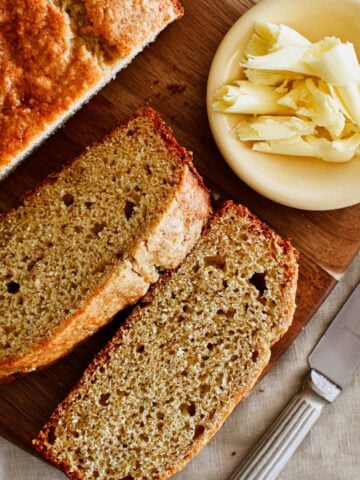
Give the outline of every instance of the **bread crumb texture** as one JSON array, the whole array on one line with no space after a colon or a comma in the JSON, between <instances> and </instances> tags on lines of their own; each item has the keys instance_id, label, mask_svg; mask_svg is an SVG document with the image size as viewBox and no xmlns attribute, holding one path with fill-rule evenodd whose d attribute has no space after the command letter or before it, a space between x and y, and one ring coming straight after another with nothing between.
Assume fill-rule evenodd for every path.
<instances>
[{"instance_id":1,"label":"bread crumb texture","mask_svg":"<svg viewBox=\"0 0 360 480\"><path fill-rule=\"evenodd\" d=\"M184 466L212 436L245 393L252 387L269 360L271 346L289 327L294 313L297 276L296 253L288 242L283 241L242 207L228 202L215 216L199 242L176 272L164 276L136 309L103 352L97 357L73 392L59 407L34 443L40 452L74 479L138 480L167 478Z\"/></svg>"},{"instance_id":2,"label":"bread crumb texture","mask_svg":"<svg viewBox=\"0 0 360 480\"><path fill-rule=\"evenodd\" d=\"M25 200L23 205L0 218L0 378L10 358L30 352L36 346L53 340L66 323L66 319L73 318L63 341L41 346L40 353L52 350L54 357L62 355L75 344L96 330L121 308L137 301L158 278L158 270L177 266L194 244L208 218L210 210L208 193L192 166L190 155L175 140L156 112L151 109L142 109L130 119L111 132L103 141L92 146L54 178L48 180ZM33 369L41 360L31 358L26 368Z\"/></svg>"},{"instance_id":3,"label":"bread crumb texture","mask_svg":"<svg viewBox=\"0 0 360 480\"><path fill-rule=\"evenodd\" d=\"M125 60L148 43L169 23L182 14L182 9L177 0L2 0L0 11L0 47L1 53L0 64L1 68L0 89L0 170L10 163L13 158L27 147L50 123L54 122L90 89L98 83L111 75L112 66Z\"/></svg>"}]
</instances>

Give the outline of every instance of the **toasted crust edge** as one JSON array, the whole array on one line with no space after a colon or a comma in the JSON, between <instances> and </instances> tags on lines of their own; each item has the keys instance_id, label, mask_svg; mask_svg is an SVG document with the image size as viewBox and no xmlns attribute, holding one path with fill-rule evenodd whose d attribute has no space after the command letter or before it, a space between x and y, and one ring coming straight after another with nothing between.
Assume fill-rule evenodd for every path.
<instances>
[{"instance_id":1,"label":"toasted crust edge","mask_svg":"<svg viewBox=\"0 0 360 480\"><path fill-rule=\"evenodd\" d=\"M234 400L227 410L214 423L213 428L200 438L198 442L195 442L186 455L170 468L165 476L159 478L159 480L166 480L179 471L202 450L221 427L237 405L254 386L268 364L271 357L271 346L278 341L291 325L296 306L295 298L298 276L298 266L297 262L299 254L289 241L283 239L244 206L227 199L216 212L203 230L203 236L207 234L214 219L222 215L223 211L229 209L234 209L253 222L254 228L276 243L290 260L292 267L288 278L292 285L289 291L289 297L285 299L288 308L286 318L282 319L282 328L280 334L271 338L268 343L262 342L259 346L262 350L258 357L257 369L251 382L243 388L239 390ZM133 311L102 351L97 354L94 359L84 372L81 378L68 395L59 405L32 443L38 452L51 463L60 469L72 480L87 480L80 472L72 471L70 466L56 457L51 451L48 444L47 435L52 426L56 424L61 414L72 402L78 391L102 362L109 352L121 343L123 335L138 318L142 304L138 304ZM158 288L170 278L177 269L165 273L149 290L140 303L150 302L157 292Z\"/></svg>"},{"instance_id":2,"label":"toasted crust edge","mask_svg":"<svg viewBox=\"0 0 360 480\"><path fill-rule=\"evenodd\" d=\"M176 19L177 18L181 18L185 13L185 11L183 6L180 2L179 0L172 0L172 2L174 6L174 10L177 15Z\"/></svg>"},{"instance_id":3,"label":"toasted crust edge","mask_svg":"<svg viewBox=\"0 0 360 480\"><path fill-rule=\"evenodd\" d=\"M53 363L73 350L76 346L109 322L116 313L139 300L147 291L150 286L157 278L148 280L134 270L134 265L119 261L117 271L104 280L75 314L66 318L52 335L31 348L26 354L15 355L0 361L0 383L14 380L14 375L21 374L41 368ZM181 214L183 231L188 230L189 236L186 241L186 254L191 250L208 218L211 213L210 194L202 178L196 170L192 162L192 154L179 144L173 135L171 128L167 126L156 111L148 106L139 109L128 118L122 121L101 140L93 143L89 148L98 145L111 138L118 130L127 126L131 121L140 116L149 118L154 124L154 128L160 135L170 153L178 158L183 165L177 184L174 188L174 193L163 206L158 219L150 227L149 237L140 240L131 253L133 259L140 248L141 241L147 243L156 239L159 234L164 234L162 227L175 204L175 210ZM64 174L81 155L81 153L60 171L50 176L31 192L28 193L25 200L29 202L45 186L56 181L60 174ZM130 285L126 282L125 273L137 276ZM138 288L138 294L128 295L129 287ZM184 258L176 258L176 244L172 252L177 264ZM13 209L0 217L0 221L17 210ZM99 304L94 312L94 304L97 300ZM74 331L80 334L75 340ZM110 312L106 314L105 302ZM116 296L115 306L111 297ZM156 250L152 259L155 263ZM115 286L123 281L123 286ZM116 287L111 290L111 286Z\"/></svg>"}]
</instances>

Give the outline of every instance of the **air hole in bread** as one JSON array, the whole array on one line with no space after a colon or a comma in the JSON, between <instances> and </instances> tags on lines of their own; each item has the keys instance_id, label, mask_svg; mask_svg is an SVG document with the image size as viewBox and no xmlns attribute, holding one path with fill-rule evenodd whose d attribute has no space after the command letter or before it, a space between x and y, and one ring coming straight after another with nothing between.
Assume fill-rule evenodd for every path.
<instances>
[{"instance_id":1,"label":"air hole in bread","mask_svg":"<svg viewBox=\"0 0 360 480\"><path fill-rule=\"evenodd\" d=\"M196 406L194 402L190 402L190 403L183 402L182 404L181 402L180 408L179 406L181 413L185 416L187 416L188 415L192 417L195 416L196 412Z\"/></svg>"},{"instance_id":2,"label":"air hole in bread","mask_svg":"<svg viewBox=\"0 0 360 480\"><path fill-rule=\"evenodd\" d=\"M139 438L145 442L148 442L149 440L149 438L147 434L143 433L139 435Z\"/></svg>"},{"instance_id":3,"label":"air hole in bread","mask_svg":"<svg viewBox=\"0 0 360 480\"><path fill-rule=\"evenodd\" d=\"M99 404L102 406L108 406L109 404L109 399L111 394L110 393L101 394L101 395L99 399Z\"/></svg>"},{"instance_id":4,"label":"air hole in bread","mask_svg":"<svg viewBox=\"0 0 360 480\"><path fill-rule=\"evenodd\" d=\"M132 128L134 129L129 129L126 134L129 138L130 137L137 135L139 133L139 129L137 128Z\"/></svg>"},{"instance_id":5,"label":"air hole in bread","mask_svg":"<svg viewBox=\"0 0 360 480\"><path fill-rule=\"evenodd\" d=\"M194 440L201 436L204 432L205 431L205 427L204 426L199 424L200 425L196 425L195 430L193 437Z\"/></svg>"},{"instance_id":6,"label":"air hole in bread","mask_svg":"<svg viewBox=\"0 0 360 480\"><path fill-rule=\"evenodd\" d=\"M207 384L201 384L200 387L200 395L203 396L210 391L210 386Z\"/></svg>"},{"instance_id":7,"label":"air hole in bread","mask_svg":"<svg viewBox=\"0 0 360 480\"><path fill-rule=\"evenodd\" d=\"M126 200L124 211L126 219L129 220L130 220L131 216L133 215L136 204L133 202L129 200Z\"/></svg>"},{"instance_id":8,"label":"air hole in bread","mask_svg":"<svg viewBox=\"0 0 360 480\"><path fill-rule=\"evenodd\" d=\"M251 357L253 362L255 363L257 361L259 354L260 353L256 350L255 349L252 353L252 357Z\"/></svg>"},{"instance_id":9,"label":"air hole in bread","mask_svg":"<svg viewBox=\"0 0 360 480\"><path fill-rule=\"evenodd\" d=\"M54 445L56 440L55 429L53 426L50 426L47 435L47 440L50 445Z\"/></svg>"},{"instance_id":10,"label":"air hole in bread","mask_svg":"<svg viewBox=\"0 0 360 480\"><path fill-rule=\"evenodd\" d=\"M100 273L104 273L106 269L107 265L106 262L103 262L100 264L94 269L93 274Z\"/></svg>"},{"instance_id":11,"label":"air hole in bread","mask_svg":"<svg viewBox=\"0 0 360 480\"><path fill-rule=\"evenodd\" d=\"M82 226L78 225L75 225L74 228L75 233L79 233L78 234L83 232L83 230Z\"/></svg>"},{"instance_id":12,"label":"air hole in bread","mask_svg":"<svg viewBox=\"0 0 360 480\"><path fill-rule=\"evenodd\" d=\"M37 263L43 259L43 256L41 256L37 258L30 261L27 266L27 271L29 271L29 272L34 268Z\"/></svg>"},{"instance_id":13,"label":"air hole in bread","mask_svg":"<svg viewBox=\"0 0 360 480\"><path fill-rule=\"evenodd\" d=\"M148 174L148 175L152 175L152 170L149 164L146 164L145 167L145 169Z\"/></svg>"},{"instance_id":14,"label":"air hole in bread","mask_svg":"<svg viewBox=\"0 0 360 480\"><path fill-rule=\"evenodd\" d=\"M140 345L136 348L136 352L139 353L143 353L145 349L144 345Z\"/></svg>"},{"instance_id":15,"label":"air hole in bread","mask_svg":"<svg viewBox=\"0 0 360 480\"><path fill-rule=\"evenodd\" d=\"M191 314L193 312L193 308L190 305L186 304L183 307L183 312L186 313Z\"/></svg>"},{"instance_id":16,"label":"air hole in bread","mask_svg":"<svg viewBox=\"0 0 360 480\"><path fill-rule=\"evenodd\" d=\"M86 201L84 204L87 209L91 209L91 207L96 203L91 201Z\"/></svg>"},{"instance_id":17,"label":"air hole in bread","mask_svg":"<svg viewBox=\"0 0 360 480\"><path fill-rule=\"evenodd\" d=\"M216 256L210 256L204 257L204 264L205 268L211 266L220 270L225 270L226 264L225 258L219 255L214 255Z\"/></svg>"},{"instance_id":18,"label":"air hole in bread","mask_svg":"<svg viewBox=\"0 0 360 480\"><path fill-rule=\"evenodd\" d=\"M67 193L63 195L62 200L66 207L68 207L74 204L74 196L68 193Z\"/></svg>"},{"instance_id":19,"label":"air hole in bread","mask_svg":"<svg viewBox=\"0 0 360 480\"><path fill-rule=\"evenodd\" d=\"M19 283L15 281L10 281L12 282L7 283L7 289L8 293L12 294L16 294L20 289L20 285Z\"/></svg>"},{"instance_id":20,"label":"air hole in bread","mask_svg":"<svg viewBox=\"0 0 360 480\"><path fill-rule=\"evenodd\" d=\"M130 475L128 475L124 477L119 480L134 480L134 477Z\"/></svg>"},{"instance_id":21,"label":"air hole in bread","mask_svg":"<svg viewBox=\"0 0 360 480\"><path fill-rule=\"evenodd\" d=\"M251 284L255 286L255 287L259 292L261 296L262 296L267 288L266 281L266 274L264 273L254 273L250 279L249 280Z\"/></svg>"},{"instance_id":22,"label":"air hole in bread","mask_svg":"<svg viewBox=\"0 0 360 480\"><path fill-rule=\"evenodd\" d=\"M222 309L217 310L216 315L217 316L224 316L230 319L234 318L236 311L235 309L231 308L230 309L226 311Z\"/></svg>"},{"instance_id":23,"label":"air hole in bread","mask_svg":"<svg viewBox=\"0 0 360 480\"><path fill-rule=\"evenodd\" d=\"M106 224L102 222L103 223L97 223L93 226L92 231L95 235L99 235L104 229L106 225Z\"/></svg>"}]
</instances>

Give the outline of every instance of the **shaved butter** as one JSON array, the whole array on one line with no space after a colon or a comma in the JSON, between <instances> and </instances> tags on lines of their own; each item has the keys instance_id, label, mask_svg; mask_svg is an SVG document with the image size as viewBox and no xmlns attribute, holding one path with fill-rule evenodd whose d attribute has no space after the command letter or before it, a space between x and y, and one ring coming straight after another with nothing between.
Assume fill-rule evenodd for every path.
<instances>
[{"instance_id":1,"label":"shaved butter","mask_svg":"<svg viewBox=\"0 0 360 480\"><path fill-rule=\"evenodd\" d=\"M270 22L263 22L259 21L255 24L254 31L245 50L245 55L247 59L241 66L250 69L285 71L308 74L312 74L302 60L307 49L311 46L311 42L294 30L284 25L277 25Z\"/></svg>"},{"instance_id":2,"label":"shaved butter","mask_svg":"<svg viewBox=\"0 0 360 480\"><path fill-rule=\"evenodd\" d=\"M257 21L254 27L254 32L249 41L245 50L245 56L260 56L268 54L268 53L277 51L286 46L310 46L311 42L296 31L285 25L279 25L271 23L271 22Z\"/></svg>"},{"instance_id":3,"label":"shaved butter","mask_svg":"<svg viewBox=\"0 0 360 480\"><path fill-rule=\"evenodd\" d=\"M283 96L272 87L263 85L255 85L248 81L239 81L234 85L227 85L221 88L216 92L213 107L215 111L226 113L249 114L285 114L289 112L288 108L278 104L278 100Z\"/></svg>"},{"instance_id":4,"label":"shaved butter","mask_svg":"<svg viewBox=\"0 0 360 480\"><path fill-rule=\"evenodd\" d=\"M360 98L359 85L353 82L347 85L334 87L334 97L338 99L343 105L345 111L347 115L356 125L360 127Z\"/></svg>"},{"instance_id":5,"label":"shaved butter","mask_svg":"<svg viewBox=\"0 0 360 480\"><path fill-rule=\"evenodd\" d=\"M232 85L227 85L217 92L213 106L216 111L227 113L240 113L250 116L241 121L234 129L234 133L240 141L254 141L253 150L277 154L314 157L331 162L346 162L360 155L360 66L353 44L334 37L327 37L313 44L299 33L287 26L258 21L255 25L253 33L244 51L244 59L241 63L247 80L240 80Z\"/></svg>"},{"instance_id":6,"label":"shaved butter","mask_svg":"<svg viewBox=\"0 0 360 480\"><path fill-rule=\"evenodd\" d=\"M301 74L290 72L280 71L262 70L246 69L244 72L248 80L253 83L259 85L269 85L273 86L278 85L287 88L290 82L304 78Z\"/></svg>"},{"instance_id":7,"label":"shaved butter","mask_svg":"<svg viewBox=\"0 0 360 480\"><path fill-rule=\"evenodd\" d=\"M314 74L325 80L328 83L333 86L333 91L337 99L341 101L350 118L360 127L360 93L359 89L360 77L360 67L353 44L349 43L343 43L338 39L331 37L325 39L309 48L305 55L305 61Z\"/></svg>"},{"instance_id":8,"label":"shaved butter","mask_svg":"<svg viewBox=\"0 0 360 480\"><path fill-rule=\"evenodd\" d=\"M308 48L304 60L311 69L313 74L321 78L327 82L335 86L347 85L350 82L360 83L360 67L353 44L349 43L343 43L338 39L334 37L326 37L326 38L314 44Z\"/></svg>"},{"instance_id":9,"label":"shaved butter","mask_svg":"<svg viewBox=\"0 0 360 480\"><path fill-rule=\"evenodd\" d=\"M274 116L262 116L248 121L246 120L240 122L236 127L235 131L239 140L244 141L276 140L289 138L300 135L309 135L314 133L315 125L309 121L302 120L296 117Z\"/></svg>"},{"instance_id":10,"label":"shaved butter","mask_svg":"<svg viewBox=\"0 0 360 480\"><path fill-rule=\"evenodd\" d=\"M332 97L329 91L327 84L321 80L316 84L314 80L310 79L303 80L294 83L294 88L290 90L287 94L277 102L294 110L297 115L308 117L318 126L326 128L333 139L339 138L341 135L345 126L345 117L341 110L341 105L338 100Z\"/></svg>"},{"instance_id":11,"label":"shaved butter","mask_svg":"<svg viewBox=\"0 0 360 480\"><path fill-rule=\"evenodd\" d=\"M315 149L299 135L290 139L282 140L257 142L255 142L251 150L266 153L270 153L282 155L287 155L302 156L311 157L315 156Z\"/></svg>"},{"instance_id":12,"label":"shaved butter","mask_svg":"<svg viewBox=\"0 0 360 480\"><path fill-rule=\"evenodd\" d=\"M284 155L312 157L318 158L325 161L339 163L348 162L355 156L360 145L360 134L354 134L353 136L346 139L331 141L324 138L319 138L312 136L303 137L299 136L284 140L280 140L261 142L256 142L253 146L254 151Z\"/></svg>"},{"instance_id":13,"label":"shaved butter","mask_svg":"<svg viewBox=\"0 0 360 480\"><path fill-rule=\"evenodd\" d=\"M304 55L309 47L303 46L286 45L279 50L262 56L255 56L249 55L246 61L241 65L246 68L265 70L286 71L305 74L308 75L312 75L312 72L303 60Z\"/></svg>"}]
</instances>

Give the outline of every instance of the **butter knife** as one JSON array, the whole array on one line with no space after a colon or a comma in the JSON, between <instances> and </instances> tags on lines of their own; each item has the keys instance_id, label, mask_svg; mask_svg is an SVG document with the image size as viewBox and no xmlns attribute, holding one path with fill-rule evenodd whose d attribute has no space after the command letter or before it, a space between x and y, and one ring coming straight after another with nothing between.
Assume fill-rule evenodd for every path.
<instances>
[{"instance_id":1,"label":"butter knife","mask_svg":"<svg viewBox=\"0 0 360 480\"><path fill-rule=\"evenodd\" d=\"M304 383L302 391L293 398L280 416L265 434L247 458L239 466L231 476L229 480L275 480L283 469L312 427L319 418L324 407L334 401L345 387L360 364L360 283L350 296L310 355L308 361L311 370Z\"/></svg>"}]
</instances>

